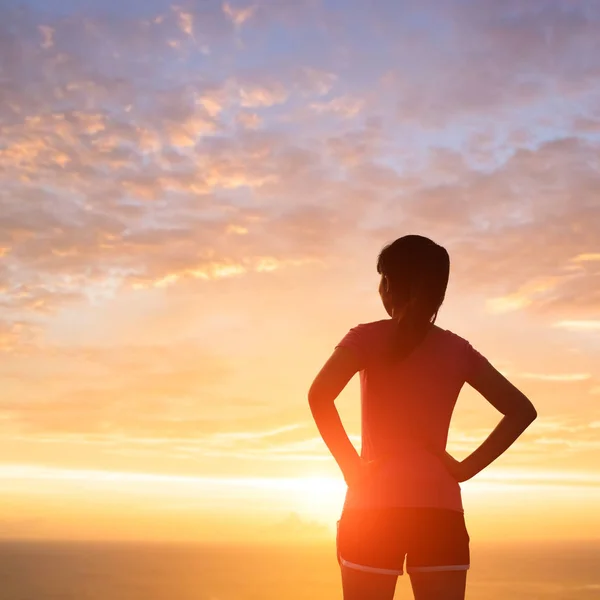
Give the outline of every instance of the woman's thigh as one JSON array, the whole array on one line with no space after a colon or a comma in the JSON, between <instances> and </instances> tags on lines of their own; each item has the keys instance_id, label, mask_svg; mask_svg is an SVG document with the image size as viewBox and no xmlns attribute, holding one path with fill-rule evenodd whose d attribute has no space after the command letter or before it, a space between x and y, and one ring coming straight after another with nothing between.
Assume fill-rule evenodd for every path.
<instances>
[{"instance_id":1,"label":"woman's thigh","mask_svg":"<svg viewBox=\"0 0 600 600\"><path fill-rule=\"evenodd\" d=\"M397 579L397 575L391 575L371 573L362 571L341 565L341 569L343 593L343 600L393 600Z\"/></svg>"},{"instance_id":2,"label":"woman's thigh","mask_svg":"<svg viewBox=\"0 0 600 600\"><path fill-rule=\"evenodd\" d=\"M410 574L411 584L415 600L465 600L467 570L460 571L449 571L419 572Z\"/></svg>"}]
</instances>

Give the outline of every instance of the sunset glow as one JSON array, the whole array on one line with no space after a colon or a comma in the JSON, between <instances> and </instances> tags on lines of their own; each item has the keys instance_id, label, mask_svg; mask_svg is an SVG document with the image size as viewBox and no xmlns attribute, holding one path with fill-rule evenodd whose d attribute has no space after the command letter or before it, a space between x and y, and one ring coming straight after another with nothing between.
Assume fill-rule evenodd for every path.
<instances>
[{"instance_id":1,"label":"sunset glow","mask_svg":"<svg viewBox=\"0 0 600 600\"><path fill-rule=\"evenodd\" d=\"M539 417L515 447L463 488L473 534L486 538L600 538L600 208L600 12L589 3L413 2L250 1L246 2L89 2L29 0L0 6L0 178L0 482L0 538L217 539L332 539L346 487L312 420L306 396L313 377L350 326L386 317L377 294L376 256L384 244L405 233L425 234L448 248L452 261L450 287L437 324L466 338L534 401ZM447 448L459 458L474 450L496 424L500 415L471 389L463 389L455 414ZM355 379L336 402L348 432L360 450L359 386Z\"/></svg>"}]
</instances>

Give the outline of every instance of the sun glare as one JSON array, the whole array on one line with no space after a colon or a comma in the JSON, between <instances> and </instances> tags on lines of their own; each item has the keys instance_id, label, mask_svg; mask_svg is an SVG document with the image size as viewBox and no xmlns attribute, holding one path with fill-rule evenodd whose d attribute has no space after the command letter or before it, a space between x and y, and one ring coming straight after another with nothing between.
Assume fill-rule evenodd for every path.
<instances>
[{"instance_id":1,"label":"sun glare","mask_svg":"<svg viewBox=\"0 0 600 600\"><path fill-rule=\"evenodd\" d=\"M329 520L340 512L343 504L346 486L343 480L330 477L305 477L297 479L297 484L293 500L297 507L297 509L307 516L322 520Z\"/></svg>"}]
</instances>

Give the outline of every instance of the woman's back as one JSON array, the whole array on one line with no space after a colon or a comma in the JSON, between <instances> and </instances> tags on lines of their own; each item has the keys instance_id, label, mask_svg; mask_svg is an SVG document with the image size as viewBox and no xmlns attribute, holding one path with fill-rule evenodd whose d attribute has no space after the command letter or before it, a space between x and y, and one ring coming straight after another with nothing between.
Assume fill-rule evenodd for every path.
<instances>
[{"instance_id":1,"label":"woman's back","mask_svg":"<svg viewBox=\"0 0 600 600\"><path fill-rule=\"evenodd\" d=\"M486 359L473 349L469 343L458 335L432 325L422 341L405 357L399 360L390 360L389 349L396 331L396 323L392 318L359 325L350 330L337 347L351 347L360 360L362 441L361 457L367 460L385 459L376 476L365 486L356 487L347 493L345 506L355 508L413 506L444 508L462 511L460 486L444 466L437 455L445 449L452 412L461 389Z\"/></svg>"},{"instance_id":2,"label":"woman's back","mask_svg":"<svg viewBox=\"0 0 600 600\"><path fill-rule=\"evenodd\" d=\"M317 375L308 392L309 406L321 435L343 473L348 488L341 517L337 523L336 547L345 600L392 600L397 576L404 573L404 561L417 600L464 600L467 570L470 564L469 538L461 502L460 483L473 477L509 448L538 415L531 402L464 339L434 325L447 290L450 262L446 249L424 236L407 235L384 247L378 257L379 295L389 319L358 325L347 333ZM504 416L482 445L460 462L445 451L452 412L461 389L466 381ZM360 457L346 434L334 404L337 397L357 371L361 379L362 448Z\"/></svg>"}]
</instances>

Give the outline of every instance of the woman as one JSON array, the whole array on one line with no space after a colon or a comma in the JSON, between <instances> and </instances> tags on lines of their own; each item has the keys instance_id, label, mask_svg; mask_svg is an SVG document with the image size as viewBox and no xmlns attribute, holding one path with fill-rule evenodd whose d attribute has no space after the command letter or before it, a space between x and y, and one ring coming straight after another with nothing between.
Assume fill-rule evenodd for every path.
<instances>
[{"instance_id":1,"label":"woman","mask_svg":"<svg viewBox=\"0 0 600 600\"><path fill-rule=\"evenodd\" d=\"M404 558L416 600L464 600L469 556L469 537L465 524L459 483L473 477L508 449L537 416L532 403L463 338L434 324L448 285L450 260L446 250L426 237L408 234L385 247L378 257L379 292L389 319L359 325L351 329L336 348L315 379L309 391L309 405L321 435L341 469L348 487L336 538L337 556L341 569L344 600L392 600L398 575L403 575ZM505 416L481 446L463 461L457 461L445 451L451 416L460 390L466 381ZM345 432L333 402L356 372L360 372L361 388L362 449L360 457Z\"/></svg>"}]
</instances>

